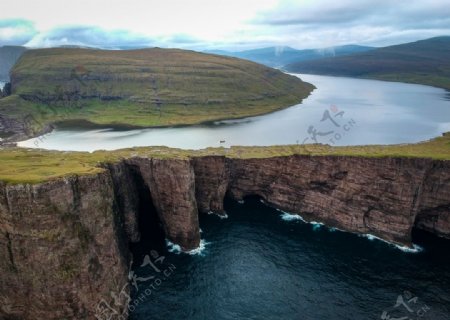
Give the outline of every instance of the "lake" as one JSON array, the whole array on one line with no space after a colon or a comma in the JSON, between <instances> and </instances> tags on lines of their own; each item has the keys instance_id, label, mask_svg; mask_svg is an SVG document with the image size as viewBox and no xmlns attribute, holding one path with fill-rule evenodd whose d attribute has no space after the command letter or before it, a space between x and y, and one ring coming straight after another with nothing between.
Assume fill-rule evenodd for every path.
<instances>
[{"instance_id":1,"label":"lake","mask_svg":"<svg viewBox=\"0 0 450 320\"><path fill-rule=\"evenodd\" d=\"M339 146L347 145L412 143L430 139L450 130L450 93L443 89L420 85L371 80L313 75L297 75L302 79L315 85L317 89L302 103L283 110L264 115L237 120L217 121L212 124L183 127L125 130L110 128L94 128L87 126L64 126L43 137L42 141L31 139L18 144L23 147L35 147L59 150L92 151L100 149L109 150L138 146L155 146L159 145L187 149L237 145L256 146L310 143L315 142Z\"/></svg>"}]
</instances>

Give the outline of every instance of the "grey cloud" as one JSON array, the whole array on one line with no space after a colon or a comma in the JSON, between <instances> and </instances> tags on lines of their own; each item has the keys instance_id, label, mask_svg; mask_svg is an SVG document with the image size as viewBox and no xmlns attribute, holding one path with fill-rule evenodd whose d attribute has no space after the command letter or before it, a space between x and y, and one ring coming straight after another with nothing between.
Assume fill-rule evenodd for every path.
<instances>
[{"instance_id":1,"label":"grey cloud","mask_svg":"<svg viewBox=\"0 0 450 320\"><path fill-rule=\"evenodd\" d=\"M31 21L23 19L4 19L0 21L0 45L22 45L27 42L34 37L37 33L33 23Z\"/></svg>"},{"instance_id":2,"label":"grey cloud","mask_svg":"<svg viewBox=\"0 0 450 320\"><path fill-rule=\"evenodd\" d=\"M28 42L27 45L33 47L50 47L64 45L92 46L106 48L139 47L143 47L150 46L154 40L144 35L138 34L125 30L106 30L98 27L90 26L67 26L69 27L58 28L38 35Z\"/></svg>"},{"instance_id":3,"label":"grey cloud","mask_svg":"<svg viewBox=\"0 0 450 320\"><path fill-rule=\"evenodd\" d=\"M237 30L226 38L206 41L181 32L162 37L153 37L125 30L108 30L93 26L67 26L38 34L30 21L18 19L12 20L0 20L0 44L26 44L33 47L47 47L65 45L89 46L113 49L148 47L175 47L200 50L213 49L243 50L267 46L291 46L299 49L328 47L346 44L362 44L380 46L412 41L440 35L450 34L450 7L447 0L409 0L408 3L390 0L303 0L280 0L279 5L270 11L260 13L241 30Z\"/></svg>"},{"instance_id":4,"label":"grey cloud","mask_svg":"<svg viewBox=\"0 0 450 320\"><path fill-rule=\"evenodd\" d=\"M303 2L282 0L276 9L262 13L253 21L254 24L269 25L301 25L314 24L318 25L335 24L353 24L358 23L383 25L383 23L388 23L392 25L401 25L405 23L422 23L425 21L431 23L447 20L450 15L450 6L446 0L422 1L424 0L411 0L407 3L398 1L384 0L372 1L374 0L361 0L357 2L348 0L335 1L327 0L320 0L312 2Z\"/></svg>"},{"instance_id":5,"label":"grey cloud","mask_svg":"<svg viewBox=\"0 0 450 320\"><path fill-rule=\"evenodd\" d=\"M284 25L313 24L329 24L350 23L354 21L358 21L381 13L385 10L386 6L382 6L389 0L380 0L376 2L367 0L361 0L357 2L346 0L338 1L321 0L308 3L291 1L281 1L279 5L276 9L269 12L264 12L254 19L253 23L264 25L276 25L280 26Z\"/></svg>"},{"instance_id":6,"label":"grey cloud","mask_svg":"<svg viewBox=\"0 0 450 320\"><path fill-rule=\"evenodd\" d=\"M202 41L186 34L176 34L164 37L152 37L124 30L107 30L93 26L68 26L61 28L57 28L47 32L39 34L26 44L31 47L52 47L64 45L72 45L90 47L98 47L108 49L127 49L149 47L159 46L160 47L189 47L202 45Z\"/></svg>"},{"instance_id":7,"label":"grey cloud","mask_svg":"<svg viewBox=\"0 0 450 320\"><path fill-rule=\"evenodd\" d=\"M327 0L305 1L281 0L276 8L260 14L251 22L254 27L262 32L279 36L279 42L300 48L337 45L352 43L375 45L387 45L417 40L434 36L450 34L450 6L447 0L411 0L406 2L387 0L361 0L357 1L349 0Z\"/></svg>"},{"instance_id":8,"label":"grey cloud","mask_svg":"<svg viewBox=\"0 0 450 320\"><path fill-rule=\"evenodd\" d=\"M182 44L180 45L187 44L195 44L201 42L201 40L186 34L177 34L173 35L164 39L165 42L175 44Z\"/></svg>"}]
</instances>

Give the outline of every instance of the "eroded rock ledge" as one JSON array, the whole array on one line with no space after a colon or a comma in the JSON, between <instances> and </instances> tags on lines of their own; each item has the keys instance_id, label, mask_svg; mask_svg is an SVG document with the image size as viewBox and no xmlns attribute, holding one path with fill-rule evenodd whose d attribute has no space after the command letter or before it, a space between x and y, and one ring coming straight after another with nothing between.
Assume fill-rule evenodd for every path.
<instances>
[{"instance_id":1,"label":"eroded rock ledge","mask_svg":"<svg viewBox=\"0 0 450 320\"><path fill-rule=\"evenodd\" d=\"M129 243L139 241L140 234L138 209L141 200L138 189L142 183L149 194L167 238L187 251L199 245L199 213L214 212L223 213L223 202L225 195L240 200L247 196L257 195L274 207L348 231L372 234L389 241L411 246L411 229L415 226L445 237L450 237L450 161L413 158L369 158L345 156L319 156L293 155L280 157L242 159L219 156L200 156L183 159L134 157L104 166L105 170L99 173L63 178L37 184L12 184L0 183L0 309L0 319L93 319L96 306L101 299L112 302L111 292L119 292L128 281Z\"/></svg>"}]
</instances>

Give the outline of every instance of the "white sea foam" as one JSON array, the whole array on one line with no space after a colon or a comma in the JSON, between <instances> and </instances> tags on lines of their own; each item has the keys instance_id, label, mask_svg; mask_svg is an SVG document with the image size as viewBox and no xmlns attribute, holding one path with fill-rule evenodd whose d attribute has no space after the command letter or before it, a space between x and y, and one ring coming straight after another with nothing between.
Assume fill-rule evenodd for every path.
<instances>
[{"instance_id":1,"label":"white sea foam","mask_svg":"<svg viewBox=\"0 0 450 320\"><path fill-rule=\"evenodd\" d=\"M228 217L227 213L226 212L222 213L224 214L218 215L220 219L227 219Z\"/></svg>"},{"instance_id":2,"label":"white sea foam","mask_svg":"<svg viewBox=\"0 0 450 320\"><path fill-rule=\"evenodd\" d=\"M376 240L378 240L390 245L404 252L411 253L418 253L423 251L424 249L418 245L414 244L412 244L413 248L412 248L394 243L388 241L374 235L370 234L359 234L359 236L364 237L371 241Z\"/></svg>"},{"instance_id":3,"label":"white sea foam","mask_svg":"<svg viewBox=\"0 0 450 320\"><path fill-rule=\"evenodd\" d=\"M228 217L227 213L224 211L223 213L219 213L211 211L210 212L209 210L208 215L215 215L219 217L221 219L227 219Z\"/></svg>"},{"instance_id":4,"label":"white sea foam","mask_svg":"<svg viewBox=\"0 0 450 320\"><path fill-rule=\"evenodd\" d=\"M306 222L300 215L287 213L288 212L284 212L281 214L281 218L285 221L294 221L298 220L302 221L306 223ZM281 211L280 209L279 211Z\"/></svg>"},{"instance_id":5,"label":"white sea foam","mask_svg":"<svg viewBox=\"0 0 450 320\"><path fill-rule=\"evenodd\" d=\"M309 224L313 225L313 230L317 230L318 229L325 224L321 223L323 222L309 221L305 220L302 216L298 214L294 214L283 211L279 209L276 209L277 211L282 212L281 217L284 221L296 221L298 220L303 222Z\"/></svg>"},{"instance_id":6,"label":"white sea foam","mask_svg":"<svg viewBox=\"0 0 450 320\"><path fill-rule=\"evenodd\" d=\"M319 223L320 222L318 222L313 221L309 223L313 225L313 230L316 231L320 229L323 225L323 223Z\"/></svg>"},{"instance_id":7,"label":"white sea foam","mask_svg":"<svg viewBox=\"0 0 450 320\"><path fill-rule=\"evenodd\" d=\"M211 242L207 242L203 239L201 240L199 245L197 248L187 251L183 251L179 245L174 243L173 243L167 239L166 240L166 244L168 248L168 251L172 253L179 254L184 253L182 254L197 255L203 256L206 246Z\"/></svg>"},{"instance_id":8,"label":"white sea foam","mask_svg":"<svg viewBox=\"0 0 450 320\"><path fill-rule=\"evenodd\" d=\"M172 253L180 254L182 251L180 246L179 245L172 242L167 239L166 240L166 244L168 248L168 251Z\"/></svg>"},{"instance_id":9,"label":"white sea foam","mask_svg":"<svg viewBox=\"0 0 450 320\"><path fill-rule=\"evenodd\" d=\"M406 246L395 245L397 249L404 251L402 252L413 253L418 253L424 251L424 248L418 245L414 244L413 243L413 248L406 247Z\"/></svg>"},{"instance_id":10,"label":"white sea foam","mask_svg":"<svg viewBox=\"0 0 450 320\"><path fill-rule=\"evenodd\" d=\"M349 231L342 230L335 227L326 227L323 223L314 221L306 221L303 217L299 215L286 212L279 209L275 209L283 214L280 215L284 221L301 221L305 223L313 225L313 230L316 231L324 226L331 232L339 231L342 232L347 232ZM423 248L413 243L413 248L408 247L393 243L383 239L371 234L358 234L358 236L364 237L371 241L378 240L390 245L404 252L411 253L418 253L423 251ZM351 233L353 232L348 232Z\"/></svg>"}]
</instances>

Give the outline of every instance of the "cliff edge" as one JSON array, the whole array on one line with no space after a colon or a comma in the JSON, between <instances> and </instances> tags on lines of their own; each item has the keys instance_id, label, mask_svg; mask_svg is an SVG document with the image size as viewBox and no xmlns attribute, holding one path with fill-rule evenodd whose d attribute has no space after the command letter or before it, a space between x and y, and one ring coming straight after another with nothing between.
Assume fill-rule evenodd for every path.
<instances>
[{"instance_id":1,"label":"cliff edge","mask_svg":"<svg viewBox=\"0 0 450 320\"><path fill-rule=\"evenodd\" d=\"M8 319L93 319L99 302L116 303L118 298L110 293L121 292L127 286L130 259L129 244L138 241L150 226L142 225L140 217L143 202L151 202L166 238L187 250L195 249L200 243L199 215L212 212L222 214L224 197L241 200L248 196L259 196L272 206L347 231L372 234L396 244L411 246L411 231L413 227L424 229L437 235L450 238L450 159L449 137L445 136L423 144L373 148L373 154L355 156L363 149L342 149L323 146L299 146L217 149L197 151L187 151L164 148L143 148L90 154L13 149L0 150L2 165L0 172L0 283L0 317ZM410 156L382 156L378 153L393 154L401 150ZM420 157L422 152L439 149L441 153ZM36 175L20 176L26 166Z\"/></svg>"}]
</instances>

